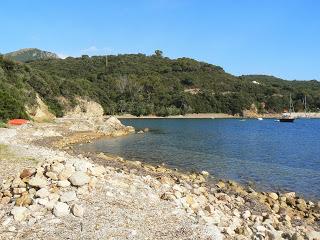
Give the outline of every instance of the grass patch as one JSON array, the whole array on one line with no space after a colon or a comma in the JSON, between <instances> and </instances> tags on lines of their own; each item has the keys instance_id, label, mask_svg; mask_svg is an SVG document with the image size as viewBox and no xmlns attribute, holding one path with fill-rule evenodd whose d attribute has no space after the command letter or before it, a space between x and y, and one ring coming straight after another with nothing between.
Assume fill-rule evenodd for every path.
<instances>
[{"instance_id":1,"label":"grass patch","mask_svg":"<svg viewBox=\"0 0 320 240\"><path fill-rule=\"evenodd\" d=\"M40 162L39 160L32 157L28 157L18 156L11 152L8 145L0 144L0 160L9 160L12 162L23 162L30 163L30 165L36 165Z\"/></svg>"},{"instance_id":2,"label":"grass patch","mask_svg":"<svg viewBox=\"0 0 320 240\"><path fill-rule=\"evenodd\" d=\"M32 166L33 165L37 165L40 161L32 157L27 157L20 159L27 162L30 162Z\"/></svg>"},{"instance_id":3,"label":"grass patch","mask_svg":"<svg viewBox=\"0 0 320 240\"><path fill-rule=\"evenodd\" d=\"M7 128L7 124L2 121L0 121L0 128Z\"/></svg>"},{"instance_id":4,"label":"grass patch","mask_svg":"<svg viewBox=\"0 0 320 240\"><path fill-rule=\"evenodd\" d=\"M9 157L10 154L9 153L8 146L3 144L0 144L0 159L3 159Z\"/></svg>"}]
</instances>

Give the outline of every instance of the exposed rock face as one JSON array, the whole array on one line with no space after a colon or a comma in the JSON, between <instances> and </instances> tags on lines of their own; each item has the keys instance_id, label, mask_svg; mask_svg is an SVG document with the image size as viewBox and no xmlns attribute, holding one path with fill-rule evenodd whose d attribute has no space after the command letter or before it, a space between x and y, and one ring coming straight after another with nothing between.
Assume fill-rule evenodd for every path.
<instances>
[{"instance_id":1,"label":"exposed rock face","mask_svg":"<svg viewBox=\"0 0 320 240\"><path fill-rule=\"evenodd\" d=\"M51 121L55 119L55 115L50 112L47 105L43 102L39 95L37 93L36 98L36 105L34 106L26 106L26 109L27 113L34 121L38 122L42 122Z\"/></svg>"},{"instance_id":2,"label":"exposed rock face","mask_svg":"<svg viewBox=\"0 0 320 240\"><path fill-rule=\"evenodd\" d=\"M82 118L80 119L89 118L99 118L103 116L104 112L103 108L102 107L99 103L81 98L77 98L78 105L74 108L66 113L65 116L65 117L72 118Z\"/></svg>"}]
</instances>

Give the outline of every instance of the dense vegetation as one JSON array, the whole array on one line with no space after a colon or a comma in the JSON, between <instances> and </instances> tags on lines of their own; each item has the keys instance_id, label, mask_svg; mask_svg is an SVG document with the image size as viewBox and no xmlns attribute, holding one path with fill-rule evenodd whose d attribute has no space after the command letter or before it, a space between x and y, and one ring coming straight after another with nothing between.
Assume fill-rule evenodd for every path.
<instances>
[{"instance_id":1,"label":"dense vegetation","mask_svg":"<svg viewBox=\"0 0 320 240\"><path fill-rule=\"evenodd\" d=\"M25 115L23 102L31 102L36 91L43 98L53 112L59 116L63 114L64 105L61 96L69 102L75 105L75 96L87 97L100 103L107 114L130 113L136 115L143 115L154 114L163 116L177 114L215 112L234 114L241 114L244 109L250 109L251 105L255 104L260 112L282 112L287 108L289 100L289 94L292 94L296 110L303 110L303 96L307 96L309 111L318 111L320 107L320 82L314 81L287 81L268 76L252 75L236 77L227 73L220 67L188 58L170 59L162 56L161 51L156 51L155 55L149 56L142 54L129 54L113 56L108 56L107 60L102 56L59 59L34 61L23 64L14 63L7 60L0 60L0 98L6 102L0 104L0 118L16 117Z\"/></svg>"}]
</instances>

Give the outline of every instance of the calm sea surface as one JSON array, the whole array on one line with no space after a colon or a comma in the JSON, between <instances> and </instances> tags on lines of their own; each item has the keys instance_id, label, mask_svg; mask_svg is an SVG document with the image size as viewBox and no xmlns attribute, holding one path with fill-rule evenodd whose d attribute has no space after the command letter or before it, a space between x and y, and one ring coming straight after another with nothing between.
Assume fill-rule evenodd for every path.
<instances>
[{"instance_id":1,"label":"calm sea surface","mask_svg":"<svg viewBox=\"0 0 320 240\"><path fill-rule=\"evenodd\" d=\"M211 119L207 120L189 119L159 119L155 120L143 119L134 120L121 120L124 124L133 126L137 128L150 128L150 132L143 134L136 134L120 138L99 140L91 144L84 145L83 149L89 151L106 152L116 154L128 158L156 164L163 163L182 170L206 170L218 178L231 179L244 183L253 182L259 190L286 191L294 191L308 198L315 199L320 199L320 120L308 119L304 120L300 119L293 123L282 123L271 120L265 120L261 121L253 120L242 121L233 119Z\"/></svg>"}]
</instances>

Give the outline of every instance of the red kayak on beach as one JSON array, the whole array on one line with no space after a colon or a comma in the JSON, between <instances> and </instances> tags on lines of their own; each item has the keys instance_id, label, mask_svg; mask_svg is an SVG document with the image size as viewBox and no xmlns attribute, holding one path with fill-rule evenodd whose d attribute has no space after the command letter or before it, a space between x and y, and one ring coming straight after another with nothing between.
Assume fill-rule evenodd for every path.
<instances>
[{"instance_id":1,"label":"red kayak on beach","mask_svg":"<svg viewBox=\"0 0 320 240\"><path fill-rule=\"evenodd\" d=\"M28 123L28 120L24 119L11 119L13 120L9 120L8 123L10 125L22 125Z\"/></svg>"}]
</instances>

